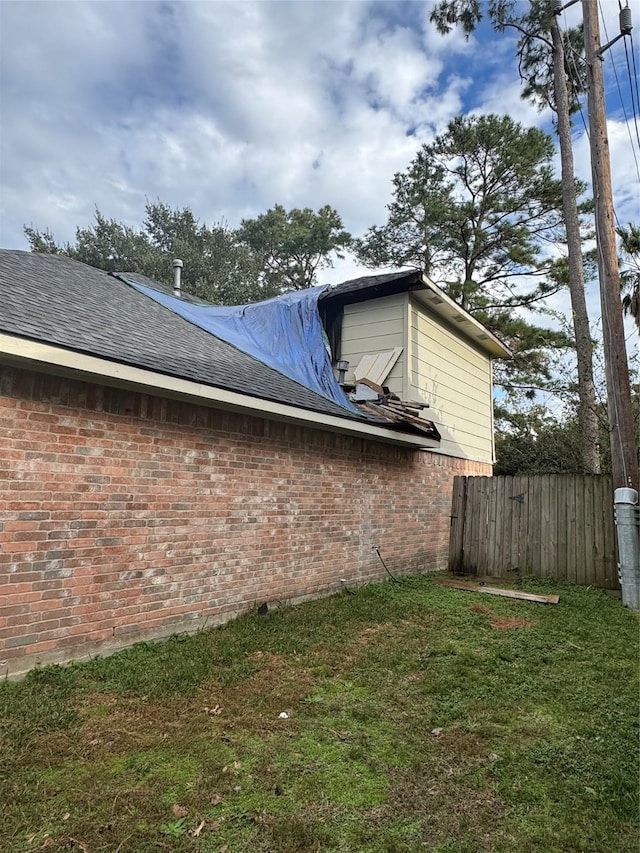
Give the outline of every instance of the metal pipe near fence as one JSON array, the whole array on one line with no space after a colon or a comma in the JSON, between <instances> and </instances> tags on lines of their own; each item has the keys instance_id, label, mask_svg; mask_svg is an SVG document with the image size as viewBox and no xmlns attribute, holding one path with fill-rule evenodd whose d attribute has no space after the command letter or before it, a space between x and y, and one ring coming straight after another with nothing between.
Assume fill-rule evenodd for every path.
<instances>
[{"instance_id":1,"label":"metal pipe near fence","mask_svg":"<svg viewBox=\"0 0 640 853\"><path fill-rule=\"evenodd\" d=\"M618 576L621 586L623 604L631 609L640 610L640 508L638 504L638 492L631 488L620 488L615 490L615 518L618 548Z\"/></svg>"}]
</instances>

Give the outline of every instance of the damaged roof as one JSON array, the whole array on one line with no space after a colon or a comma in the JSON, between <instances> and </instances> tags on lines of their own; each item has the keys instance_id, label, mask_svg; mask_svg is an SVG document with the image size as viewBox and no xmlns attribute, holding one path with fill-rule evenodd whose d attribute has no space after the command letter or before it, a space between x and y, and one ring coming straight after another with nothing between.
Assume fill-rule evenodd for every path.
<instances>
[{"instance_id":1,"label":"damaged roof","mask_svg":"<svg viewBox=\"0 0 640 853\"><path fill-rule=\"evenodd\" d=\"M0 250L0 283L2 290L0 309L0 333L42 343L218 388L315 412L416 434L425 434L423 429L367 407L353 412L322 396L174 313L113 275L62 255L50 255L14 250ZM136 274L136 279L164 293L171 292L166 286Z\"/></svg>"},{"instance_id":2,"label":"damaged roof","mask_svg":"<svg viewBox=\"0 0 640 853\"><path fill-rule=\"evenodd\" d=\"M112 275L64 256L6 250L0 250L0 282L2 286L2 302L0 306L0 331L60 346L84 353L190 380L334 415L345 415L345 410L174 314Z\"/></svg>"}]
</instances>

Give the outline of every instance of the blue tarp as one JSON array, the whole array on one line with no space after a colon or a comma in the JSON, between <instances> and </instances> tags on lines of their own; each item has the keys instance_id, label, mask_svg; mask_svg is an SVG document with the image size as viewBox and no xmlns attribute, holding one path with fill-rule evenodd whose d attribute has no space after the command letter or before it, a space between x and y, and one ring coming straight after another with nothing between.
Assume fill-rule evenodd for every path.
<instances>
[{"instance_id":1,"label":"blue tarp","mask_svg":"<svg viewBox=\"0 0 640 853\"><path fill-rule=\"evenodd\" d=\"M205 306L190 303L147 287L128 277L120 276L138 290L197 326L232 345L295 381L352 412L359 412L356 406L349 401L336 379L326 345L318 309L318 299L329 287L322 286L285 294L262 302L236 306Z\"/></svg>"}]
</instances>

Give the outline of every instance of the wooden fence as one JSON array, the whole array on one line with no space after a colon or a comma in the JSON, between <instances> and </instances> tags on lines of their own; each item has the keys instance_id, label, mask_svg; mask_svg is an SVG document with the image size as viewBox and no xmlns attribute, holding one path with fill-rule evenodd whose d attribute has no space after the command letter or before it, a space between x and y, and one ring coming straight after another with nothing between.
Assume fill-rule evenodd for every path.
<instances>
[{"instance_id":1,"label":"wooden fence","mask_svg":"<svg viewBox=\"0 0 640 853\"><path fill-rule=\"evenodd\" d=\"M539 475L535 476L458 477L454 479L448 570L459 573L511 577L518 574L555 578L603 588L618 589L614 520L612 479L608 476Z\"/></svg>"}]
</instances>

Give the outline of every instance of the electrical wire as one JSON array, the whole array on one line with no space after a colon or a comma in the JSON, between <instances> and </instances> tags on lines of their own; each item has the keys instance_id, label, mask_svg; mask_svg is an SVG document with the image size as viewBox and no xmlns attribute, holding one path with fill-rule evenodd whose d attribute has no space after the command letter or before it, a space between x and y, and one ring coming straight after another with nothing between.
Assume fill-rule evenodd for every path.
<instances>
[{"instance_id":1,"label":"electrical wire","mask_svg":"<svg viewBox=\"0 0 640 853\"><path fill-rule=\"evenodd\" d=\"M571 65L570 69L574 73L569 75L569 80L571 87L573 97L578 107L582 122L587 138L590 139L588 122L585 118L582 105L580 98L580 93L577 88L576 81L580 79L580 73L576 63L576 56L581 62L583 58L578 55L568 39L564 39L564 33L561 33L565 47L565 57L569 57Z\"/></svg>"},{"instance_id":2,"label":"electrical wire","mask_svg":"<svg viewBox=\"0 0 640 853\"><path fill-rule=\"evenodd\" d=\"M640 111L640 93L635 55L635 46L633 40L633 33L631 30L628 34L631 42L631 50L633 66L633 74L632 76L629 60L629 53L625 36L624 40L626 62L633 109L636 132L636 136L640 145L640 136L638 133L638 125L637 118ZM622 14L622 5L621 0L618 0L619 13ZM627 0L626 5L626 9L630 8ZM635 91L634 88L634 80L635 82Z\"/></svg>"},{"instance_id":3,"label":"electrical wire","mask_svg":"<svg viewBox=\"0 0 640 853\"><path fill-rule=\"evenodd\" d=\"M631 145L631 149L634 159L639 182L640 182L640 168L630 127L630 123L623 97L614 57L610 53L610 63L612 68L625 121L625 126L628 133ZM609 42L609 38L600 0L598 0L598 6L607 44ZM638 133L637 120L635 113L635 106L634 99L633 86L631 83L631 100L634 113L634 120L636 128L636 133ZM625 44L625 52L626 50L626 41L624 38ZM640 142L640 134L639 136L639 144Z\"/></svg>"},{"instance_id":4,"label":"electrical wire","mask_svg":"<svg viewBox=\"0 0 640 853\"><path fill-rule=\"evenodd\" d=\"M624 480L628 481L628 475L620 425L619 403L615 392L608 395L613 403L615 424L610 424L611 432L615 434L620 450L620 459L622 463ZM608 309L608 301L604 294L601 281L600 285L602 314L601 320L603 339L606 333L610 348L613 349L613 331ZM600 269L604 268L605 264L598 216L595 217L596 243L596 249L600 262ZM597 205L600 197L600 190L597 173L592 169L594 203ZM578 99L581 116L586 130L586 125L581 105ZM613 212L617 223L620 224L614 208ZM576 52L570 47L571 56ZM599 1L599 9L602 17L602 10ZM574 70L577 70L574 57Z\"/></svg>"},{"instance_id":5,"label":"electrical wire","mask_svg":"<svg viewBox=\"0 0 640 853\"><path fill-rule=\"evenodd\" d=\"M632 76L629 60L629 54L625 37L624 41L626 61L632 99L632 104L634 112L634 125L639 147L640 147L640 134L638 126L638 114L640 111L640 93L638 89L638 81L635 57L635 51L632 32L630 35L631 47L631 51L633 62L633 74ZM635 80L635 104L634 101L634 89L633 80Z\"/></svg>"},{"instance_id":6,"label":"electrical wire","mask_svg":"<svg viewBox=\"0 0 640 853\"><path fill-rule=\"evenodd\" d=\"M379 546L374 548L379 558L388 575L394 583L401 583L401 581L391 573L382 557Z\"/></svg>"},{"instance_id":7,"label":"electrical wire","mask_svg":"<svg viewBox=\"0 0 640 853\"><path fill-rule=\"evenodd\" d=\"M628 481L628 475L620 425L619 401L616 392L609 395L613 405L614 424L609 425L619 446L624 479ZM613 330L611 324L608 301L604 294L601 283L601 297L602 315L601 319L603 339L606 334L609 345L613 349ZM604 257L598 216L596 214L595 219L596 241L596 249L600 261L599 268L604 269ZM569 75L573 93L576 99L587 137L590 139L588 125L585 120L580 100L577 93L573 75ZM593 195L596 206L601 195L597 175L592 169L593 185ZM567 54L571 57L576 80L579 79L575 58L576 54L572 46L566 41L568 48ZM620 223L614 208L613 213L619 228ZM622 97L616 72L616 80L622 103ZM635 160L636 156L632 138L631 136L632 149ZM599 2L599 10L602 18L602 9ZM566 13L565 15L565 29L566 27ZM638 163L636 159L636 168L638 168Z\"/></svg>"},{"instance_id":8,"label":"electrical wire","mask_svg":"<svg viewBox=\"0 0 640 853\"><path fill-rule=\"evenodd\" d=\"M578 90L575 81L580 78L580 74L576 60L582 62L583 58L578 55L568 39L564 39L565 45L565 55L573 72L569 77L573 97L578 106L579 111L582 123L588 140L590 140L590 131L588 121L585 117L579 91ZM634 159L639 182L640 184L640 167L629 127L629 123L618 82L618 88L620 96L622 107L625 114L625 125L630 136L631 148ZM614 215L618 229L622 225L614 209ZM566 26L566 14L565 12L565 28ZM615 64L612 64L615 72Z\"/></svg>"},{"instance_id":9,"label":"electrical wire","mask_svg":"<svg viewBox=\"0 0 640 853\"><path fill-rule=\"evenodd\" d=\"M570 56L572 67L574 73L569 75L570 82L574 99L577 104L587 139L590 143L590 130L588 121L585 117L580 97L575 81L581 78L576 62L576 58L581 61L582 60L568 40L565 40L565 45L568 50L565 50L565 56ZM614 208L613 212L618 229L622 225ZM640 183L640 170L638 170L638 162L636 158L636 170L638 171L639 181ZM632 145L632 150L635 160L635 151ZM594 199L595 197L595 188L594 190Z\"/></svg>"},{"instance_id":10,"label":"electrical wire","mask_svg":"<svg viewBox=\"0 0 640 853\"><path fill-rule=\"evenodd\" d=\"M590 130L588 122L585 118L580 96L574 81L574 76L570 74L570 81L573 95L577 103L587 139L590 141ZM569 54L571 57L573 69L576 79L579 79L579 72L575 60L576 56L581 62L582 59L576 52L574 48L568 42L566 43L569 50ZM618 228L622 227L618 216L616 210L614 209L613 214ZM633 148L632 149L635 159L635 152ZM636 168L638 164L636 160ZM639 182L640 180L640 172L639 174ZM595 197L595 189L594 194Z\"/></svg>"},{"instance_id":11,"label":"electrical wire","mask_svg":"<svg viewBox=\"0 0 640 853\"><path fill-rule=\"evenodd\" d=\"M615 435L619 446L620 454L619 458L622 464L624 480L628 482L628 476L620 423L620 415L617 392L608 393L608 399L612 400L615 417L615 423L610 425L610 432ZM603 283L600 282L602 314L602 327L603 339L606 332L611 352L614 348L614 337L609 314L609 305L603 289ZM602 248L599 225L599 218L596 213L595 219L596 239L596 248L600 261L600 269L605 269L605 260ZM594 186L594 200L600 197L600 189L598 185L598 176L594 170L593 174Z\"/></svg>"}]
</instances>

